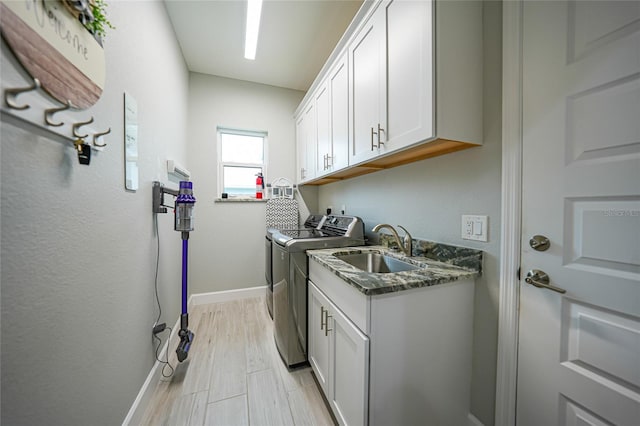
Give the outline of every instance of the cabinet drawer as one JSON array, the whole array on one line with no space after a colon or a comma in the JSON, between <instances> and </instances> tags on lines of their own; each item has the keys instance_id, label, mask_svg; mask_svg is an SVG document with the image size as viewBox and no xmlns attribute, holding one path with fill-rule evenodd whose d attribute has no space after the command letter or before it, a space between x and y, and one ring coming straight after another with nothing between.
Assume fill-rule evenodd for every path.
<instances>
[{"instance_id":1,"label":"cabinet drawer","mask_svg":"<svg viewBox=\"0 0 640 426\"><path fill-rule=\"evenodd\" d=\"M313 259L309 260L309 278L319 289L323 291L332 302L366 335L370 335L370 298L344 282L343 280Z\"/></svg>"}]
</instances>

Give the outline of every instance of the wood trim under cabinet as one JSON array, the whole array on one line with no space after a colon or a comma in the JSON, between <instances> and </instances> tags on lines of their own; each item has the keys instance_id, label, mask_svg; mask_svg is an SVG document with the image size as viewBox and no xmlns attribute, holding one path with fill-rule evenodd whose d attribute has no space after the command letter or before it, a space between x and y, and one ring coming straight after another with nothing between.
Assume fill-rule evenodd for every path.
<instances>
[{"instance_id":1,"label":"wood trim under cabinet","mask_svg":"<svg viewBox=\"0 0 640 426\"><path fill-rule=\"evenodd\" d=\"M438 156L462 150L482 146L480 145L444 139L437 139L430 142L417 145L410 148L381 157L377 157L367 162L353 166L305 183L303 185L323 185L363 175L381 170L387 169Z\"/></svg>"}]
</instances>

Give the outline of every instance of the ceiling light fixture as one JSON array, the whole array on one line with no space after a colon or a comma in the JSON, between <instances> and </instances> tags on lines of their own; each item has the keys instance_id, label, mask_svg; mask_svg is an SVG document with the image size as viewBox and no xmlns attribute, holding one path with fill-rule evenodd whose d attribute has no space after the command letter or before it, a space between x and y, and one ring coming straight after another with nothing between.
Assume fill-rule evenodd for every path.
<instances>
[{"instance_id":1,"label":"ceiling light fixture","mask_svg":"<svg viewBox=\"0 0 640 426\"><path fill-rule=\"evenodd\" d=\"M247 0L247 14L246 25L245 48L245 58L251 60L255 60L256 53L262 6L262 0Z\"/></svg>"}]
</instances>

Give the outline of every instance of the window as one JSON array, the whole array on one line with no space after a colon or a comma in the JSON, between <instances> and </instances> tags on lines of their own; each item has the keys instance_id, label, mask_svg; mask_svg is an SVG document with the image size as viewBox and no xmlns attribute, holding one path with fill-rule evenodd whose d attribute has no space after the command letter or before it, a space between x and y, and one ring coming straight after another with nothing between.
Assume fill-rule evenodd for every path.
<instances>
[{"instance_id":1,"label":"window","mask_svg":"<svg viewBox=\"0 0 640 426\"><path fill-rule=\"evenodd\" d=\"M256 186L256 175L261 172L264 177L266 173L267 132L260 132L228 129L218 127L218 181L219 197L223 193L227 193L229 198L255 198Z\"/></svg>"}]
</instances>

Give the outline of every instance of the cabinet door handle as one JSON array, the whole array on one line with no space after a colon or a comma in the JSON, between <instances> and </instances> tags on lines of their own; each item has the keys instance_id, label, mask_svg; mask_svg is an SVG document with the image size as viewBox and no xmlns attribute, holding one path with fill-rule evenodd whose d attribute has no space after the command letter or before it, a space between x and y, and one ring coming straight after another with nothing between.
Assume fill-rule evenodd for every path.
<instances>
[{"instance_id":1,"label":"cabinet door handle","mask_svg":"<svg viewBox=\"0 0 640 426\"><path fill-rule=\"evenodd\" d=\"M374 144L374 134L377 135L379 134L373 130L375 129L372 126L371 128L371 151L373 151L376 146Z\"/></svg>"},{"instance_id":2,"label":"cabinet door handle","mask_svg":"<svg viewBox=\"0 0 640 426\"><path fill-rule=\"evenodd\" d=\"M321 320L320 329L323 330L324 328L325 323L324 322L324 315L325 311L322 305L320 308L320 314Z\"/></svg>"},{"instance_id":3,"label":"cabinet door handle","mask_svg":"<svg viewBox=\"0 0 640 426\"><path fill-rule=\"evenodd\" d=\"M305 177L305 170L306 169L302 168L301 167L300 172L301 179L304 179Z\"/></svg>"},{"instance_id":4,"label":"cabinet door handle","mask_svg":"<svg viewBox=\"0 0 640 426\"><path fill-rule=\"evenodd\" d=\"M326 170L330 169L331 165L330 161L332 158L328 153L324 155L324 170Z\"/></svg>"},{"instance_id":5,"label":"cabinet door handle","mask_svg":"<svg viewBox=\"0 0 640 426\"><path fill-rule=\"evenodd\" d=\"M385 130L383 127L382 129L379 122L378 125L378 130L377 134L378 140L378 146L376 147L380 148L381 143L383 145L386 143L381 140L381 133L386 131Z\"/></svg>"},{"instance_id":6,"label":"cabinet door handle","mask_svg":"<svg viewBox=\"0 0 640 426\"><path fill-rule=\"evenodd\" d=\"M328 319L333 317L330 315L328 315L328 310L325 310L325 337L328 336L329 331L332 331L332 329L329 329L328 324Z\"/></svg>"}]
</instances>

